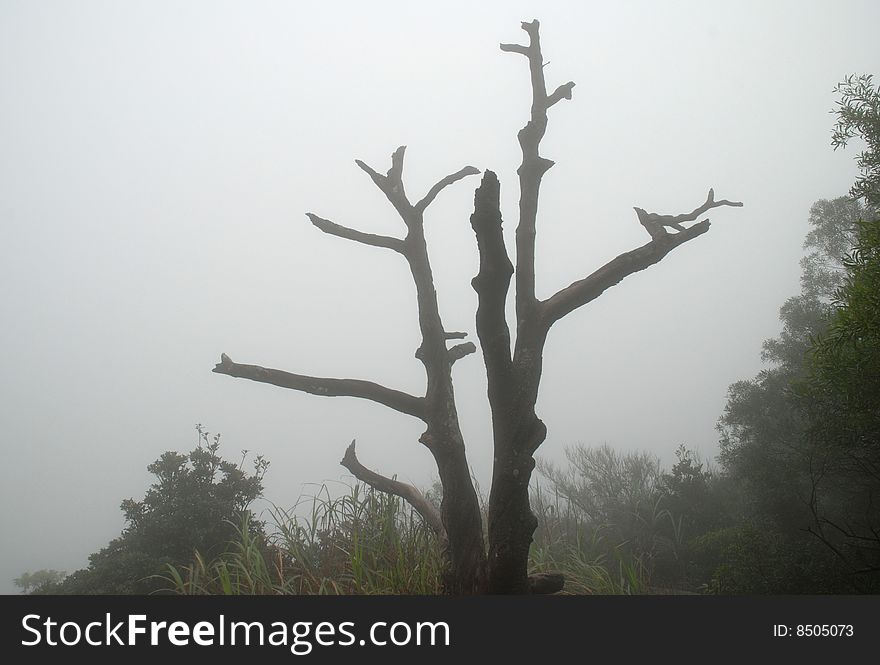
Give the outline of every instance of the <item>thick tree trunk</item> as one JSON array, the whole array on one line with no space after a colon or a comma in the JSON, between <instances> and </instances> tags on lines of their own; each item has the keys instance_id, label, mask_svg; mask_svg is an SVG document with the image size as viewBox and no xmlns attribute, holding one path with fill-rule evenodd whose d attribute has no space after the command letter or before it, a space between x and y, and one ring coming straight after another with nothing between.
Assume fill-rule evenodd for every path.
<instances>
[{"instance_id":1,"label":"thick tree trunk","mask_svg":"<svg viewBox=\"0 0 880 665\"><path fill-rule=\"evenodd\" d=\"M503 242L499 184L494 172L487 171L475 195L475 208L471 221L477 240L480 257L480 271L472 282L478 296L477 329L487 370L488 393L493 425L494 459L488 518L489 558L489 592L494 593L528 593L531 588L527 574L529 549L537 522L529 506L529 483L535 464L533 453L546 437L546 428L534 411L542 368L542 352L545 334L542 328L526 324L519 326L516 353L511 357L510 336L505 313L505 304L513 270Z\"/></svg>"},{"instance_id":2,"label":"thick tree trunk","mask_svg":"<svg viewBox=\"0 0 880 665\"><path fill-rule=\"evenodd\" d=\"M528 44L501 44L501 51L523 54L528 60L532 91L530 118L518 134L522 157L518 172L520 189L519 217L516 229L516 268L515 272L516 340L512 356L506 314L506 301L513 269L502 238L499 187L495 174L487 171L475 196L475 209L471 219L480 252L480 269L472 284L478 295L477 328L487 370L489 402L492 414L495 457L489 507L489 590L493 593L527 593L550 589L563 582L559 576L551 576L553 582L530 580L527 574L529 550L537 523L529 503L529 484L535 464L534 453L546 438L546 428L535 411L542 370L542 356L548 330L558 319L594 299L627 276L656 263L677 246L708 231L708 219L687 228L681 224L691 222L708 209L724 205L741 206L739 202L716 201L711 189L706 202L690 213L675 216L650 213L636 207L639 220L653 238L648 244L619 256L585 278L543 300L537 299L535 284L535 243L541 180L554 163L539 154L540 144L548 125L548 110L562 99L571 99L574 82L563 83L548 95L537 20L521 24L528 37ZM675 229L678 233L669 234L666 227Z\"/></svg>"},{"instance_id":3,"label":"thick tree trunk","mask_svg":"<svg viewBox=\"0 0 880 665\"><path fill-rule=\"evenodd\" d=\"M530 508L529 485L535 465L534 453L546 438L546 427L534 411L542 369L543 336L530 340L530 344L522 343L529 338L521 329L512 365L513 381L508 384L508 407L498 414L505 419L496 430L494 467L489 507L489 588L491 593L529 593L531 588L527 575L529 551L537 524L537 519Z\"/></svg>"},{"instance_id":4,"label":"thick tree trunk","mask_svg":"<svg viewBox=\"0 0 880 665\"><path fill-rule=\"evenodd\" d=\"M442 518L448 536L447 553L449 568L443 579L446 592L455 595L472 595L485 593L488 585L486 555L478 497L472 483L463 444L441 454L435 454L444 495L441 508Z\"/></svg>"},{"instance_id":5,"label":"thick tree trunk","mask_svg":"<svg viewBox=\"0 0 880 665\"><path fill-rule=\"evenodd\" d=\"M546 429L543 423L534 413L534 403L530 406L523 404L514 411L509 436L495 443L495 458L489 508L489 588L491 593L525 593L529 592L528 571L528 558L537 520L530 507L529 484L535 465L534 452L546 437Z\"/></svg>"},{"instance_id":6,"label":"thick tree trunk","mask_svg":"<svg viewBox=\"0 0 880 665\"><path fill-rule=\"evenodd\" d=\"M424 211L444 188L479 171L470 165L441 179L415 205L407 198L402 177L405 147L397 148L385 176L356 159L393 206L408 229L404 238L365 233L307 213L312 224L325 233L370 246L391 250L406 259L415 285L422 342L415 355L424 365L427 386L424 396L416 396L369 381L307 376L264 367L235 363L224 353L213 371L322 396L349 396L370 400L423 421L427 427L419 441L430 450L437 465L444 494L439 516L416 488L372 472L358 463L351 445L342 463L359 479L377 488L406 498L445 541L449 568L445 580L447 592L458 595L485 593L552 593L563 588L561 574L527 575L529 550L537 523L529 504L529 483L535 464L534 453L546 438L546 428L535 411L542 370L543 350L549 328L564 316L596 298L629 275L660 261L674 248L708 231L708 219L684 228L711 207L743 205L726 200L716 201L711 188L705 203L686 215L662 215L635 208L638 218L651 237L650 243L621 255L547 299L538 300L535 288L535 237L541 179L554 163L538 154L548 124L547 110L563 99L571 99L574 83L568 82L547 93L537 20L521 24L530 39L528 45L502 44L501 50L521 54L528 59L532 91L530 118L518 135L523 157L518 171L520 188L519 218L516 230L516 344L512 352L505 305L514 270L503 240L498 179L488 170L475 194L475 208L471 220L480 254L479 274L471 281L478 297L476 324L487 373L495 454L490 494L488 559L484 542L479 501L471 478L457 413L452 380L453 363L477 349L471 341L447 347L449 340L465 338L466 333L446 332L441 319L424 234Z\"/></svg>"}]
</instances>

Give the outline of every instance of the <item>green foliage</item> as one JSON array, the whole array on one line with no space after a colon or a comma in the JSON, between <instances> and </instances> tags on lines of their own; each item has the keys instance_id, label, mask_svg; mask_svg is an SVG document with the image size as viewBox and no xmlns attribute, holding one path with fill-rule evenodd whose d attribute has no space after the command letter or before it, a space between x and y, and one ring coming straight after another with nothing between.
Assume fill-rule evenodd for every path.
<instances>
[{"instance_id":1,"label":"green foliage","mask_svg":"<svg viewBox=\"0 0 880 665\"><path fill-rule=\"evenodd\" d=\"M799 387L809 414L809 439L814 452L813 494L814 533L831 548L857 578L860 587L874 591L880 590L880 418L880 219L860 223L857 246L846 258L847 277L837 293L836 309L827 333L817 341L811 357L811 376Z\"/></svg>"},{"instance_id":2,"label":"green foliage","mask_svg":"<svg viewBox=\"0 0 880 665\"><path fill-rule=\"evenodd\" d=\"M129 498L121 503L127 524L121 535L89 558L89 568L76 571L61 582L41 587L40 591L48 593L97 594L147 594L159 590L164 584L155 576L166 570L168 564L180 565L192 560L194 550L212 555L223 551L236 535L236 527L245 518L250 537L257 538L262 530L262 524L253 519L247 507L262 493L262 480L269 463L258 456L254 462L254 472L250 474L234 463L223 460L219 455L220 435L212 437L198 425L199 445L187 455L168 451L147 468L156 478L141 502Z\"/></svg>"},{"instance_id":3,"label":"green foliage","mask_svg":"<svg viewBox=\"0 0 880 665\"><path fill-rule=\"evenodd\" d=\"M565 469L561 469L549 462L541 460L538 464L539 471L551 482L555 492L565 499L591 523L604 525L620 541L631 541L642 536L641 524L653 515L659 495L661 475L659 461L646 453L619 454L607 445L595 448L578 445L566 449L565 454L569 464Z\"/></svg>"},{"instance_id":4,"label":"green foliage","mask_svg":"<svg viewBox=\"0 0 880 665\"><path fill-rule=\"evenodd\" d=\"M851 195L856 198L862 198L873 206L880 206L880 91L874 86L871 75L849 76L834 88L841 96L836 110L837 122L833 130L832 143L835 149L846 146L851 138L859 137L866 143L866 148L857 158L860 174L851 190Z\"/></svg>"},{"instance_id":5,"label":"green foliage","mask_svg":"<svg viewBox=\"0 0 880 665\"><path fill-rule=\"evenodd\" d=\"M267 538L249 534L246 522L240 527L233 548L210 560L198 556L187 566L169 566L165 577L168 587L181 594L437 594L441 592L443 561L441 543L415 512L404 505L399 498L356 484L347 495L333 498L324 486L310 501L309 517L298 516L296 506L290 511L274 510L275 532Z\"/></svg>"},{"instance_id":6,"label":"green foliage","mask_svg":"<svg viewBox=\"0 0 880 665\"><path fill-rule=\"evenodd\" d=\"M850 76L835 89L840 95L832 141L834 148L844 147L852 137L863 140L867 148L858 156L860 172L850 194L866 201L849 250L838 254L843 257L831 304L827 330L813 342L806 376L793 384L807 423L800 451L809 457L808 477L810 490L809 507L813 521L809 531L833 553L836 563L847 572L850 586L860 591L880 592L880 410L880 221L877 209L880 204L880 94L869 76Z\"/></svg>"},{"instance_id":7,"label":"green foliage","mask_svg":"<svg viewBox=\"0 0 880 665\"><path fill-rule=\"evenodd\" d=\"M531 553L543 572L555 568L568 573L566 587L569 591L579 588L591 593L646 593L650 586L679 587L686 584L685 565L681 557L687 534L702 509L690 503L692 495L699 495L697 485L702 482L709 486L708 473L703 471L693 454L681 447L679 463L671 475L664 474L657 458L645 453L618 453L608 446L590 448L579 445L565 450L569 465L564 470L546 461L539 461L538 468L550 483L550 491L535 490L531 504L538 509L539 525Z\"/></svg>"},{"instance_id":8,"label":"green foliage","mask_svg":"<svg viewBox=\"0 0 880 665\"><path fill-rule=\"evenodd\" d=\"M730 387L724 413L719 421L721 455L720 460L725 471L742 489L743 503L739 508L740 512L763 522L770 522L781 532L790 533L807 528L811 522L810 501L812 482L810 472L814 451L806 442L808 420L803 398L792 387L809 373L806 357L816 337L826 330L833 311L833 296L845 277L842 248L852 247L859 218L866 209L853 199L839 198L832 201L819 201L811 207L810 222L811 228L804 245L808 255L802 260L802 293L786 302L779 312L783 327L781 335L764 343L762 358L771 365L754 379L736 382Z\"/></svg>"},{"instance_id":9,"label":"green foliage","mask_svg":"<svg viewBox=\"0 0 880 665\"><path fill-rule=\"evenodd\" d=\"M773 524L774 529L796 532L810 525L809 498L811 490L809 476L810 451L803 447L806 419L796 398L790 389L794 376L780 368L762 371L755 380L737 382L730 387L724 413L719 422L721 452L719 458L726 473L740 488L741 503L734 508L737 514Z\"/></svg>"},{"instance_id":10,"label":"green foliage","mask_svg":"<svg viewBox=\"0 0 880 665\"><path fill-rule=\"evenodd\" d=\"M728 478L739 487L738 526L733 530L710 532L699 544L700 551L720 557L721 565L711 573L716 588L733 593L853 592L875 590L880 569L880 518L875 507L880 485L880 459L877 455L878 369L880 335L876 335L880 284L877 277L877 224L859 222L874 211L851 198L815 203L810 218L812 228L805 243L808 254L802 261L802 294L787 301L781 310L783 334L764 343L764 359L772 365L752 380L733 383L718 427L721 434L721 461ZM743 541L739 546L725 540L736 536Z\"/></svg>"},{"instance_id":11,"label":"green foliage","mask_svg":"<svg viewBox=\"0 0 880 665\"><path fill-rule=\"evenodd\" d=\"M860 223L857 244L844 261L847 274L835 297L835 311L827 332L817 343L812 354L813 384L817 394L830 403L824 415L832 418L846 430L853 430L847 435L877 440L877 419L880 412L880 316L880 218Z\"/></svg>"},{"instance_id":12,"label":"green foliage","mask_svg":"<svg viewBox=\"0 0 880 665\"><path fill-rule=\"evenodd\" d=\"M33 592L38 593L44 588L57 584L63 580L66 576L65 572L52 569L42 569L31 573L26 571L12 582L26 594Z\"/></svg>"},{"instance_id":13,"label":"green foliage","mask_svg":"<svg viewBox=\"0 0 880 665\"><path fill-rule=\"evenodd\" d=\"M817 300L825 304L830 302L841 285L845 272L842 260L855 244L857 221L865 218L868 210L858 199L847 197L839 197L832 200L819 200L811 206L809 217L810 229L803 244L805 255L800 262L802 273L801 277L802 299ZM824 319L828 311L822 311L820 316ZM788 322L788 317L781 315L782 320ZM791 323L796 325L796 319Z\"/></svg>"},{"instance_id":14,"label":"green foliage","mask_svg":"<svg viewBox=\"0 0 880 665\"><path fill-rule=\"evenodd\" d=\"M802 261L801 294L786 301L779 311L783 327L780 336L763 342L762 359L770 365L753 379L736 382L730 386L725 410L718 423L721 453L719 458L726 473L741 489L742 503L737 512L774 524L774 528L787 532L806 528L810 521L809 500L812 489L809 472L813 451L804 445L807 422L803 401L792 386L807 375L806 357L816 337L826 330L833 311L833 298L845 275L842 255L853 246L857 222L866 210L859 202L846 197L819 201L811 207L809 222L811 227L804 244L806 255Z\"/></svg>"},{"instance_id":15,"label":"green foliage","mask_svg":"<svg viewBox=\"0 0 880 665\"><path fill-rule=\"evenodd\" d=\"M208 561L197 551L193 553L192 563L180 567L167 563L165 574L156 578L166 583L165 590L192 595L212 593L218 595L267 595L285 592L282 562L274 556L278 554L267 547L263 536L254 530L249 515L245 514L240 524L235 527L235 533L225 552Z\"/></svg>"},{"instance_id":16,"label":"green foliage","mask_svg":"<svg viewBox=\"0 0 880 665\"><path fill-rule=\"evenodd\" d=\"M602 524L591 520L574 504L560 495L556 489L548 491L537 485L532 494L531 505L538 518L538 525L530 551L529 573L560 572L565 575L565 594L620 594L629 595L649 592L649 574L644 556L632 552L625 541L621 541Z\"/></svg>"},{"instance_id":17,"label":"green foliage","mask_svg":"<svg viewBox=\"0 0 880 665\"><path fill-rule=\"evenodd\" d=\"M174 561L184 561L190 558L194 549L210 556L223 549L234 532L229 523L237 524L250 503L261 495L262 483L268 464L260 455L254 460L254 472L251 476L236 464L219 457L220 434L212 438L199 426L200 445L186 455L168 451L147 468L158 480L148 489L142 502L129 499L121 502L127 525L123 535L127 550L149 553L152 557Z\"/></svg>"},{"instance_id":18,"label":"green foliage","mask_svg":"<svg viewBox=\"0 0 880 665\"><path fill-rule=\"evenodd\" d=\"M680 522L680 527L685 537L691 537L696 534L704 533L729 522L727 489L724 480L704 466L694 452L681 445L676 451L676 462L669 473L662 476L662 496L663 504Z\"/></svg>"},{"instance_id":19,"label":"green foliage","mask_svg":"<svg viewBox=\"0 0 880 665\"><path fill-rule=\"evenodd\" d=\"M707 580L703 589L706 593L728 595L832 593L847 587L847 581L842 578L826 548L815 538L793 539L765 524L743 522L736 525L706 533L696 538L692 544L694 565L701 573L701 577Z\"/></svg>"}]
</instances>

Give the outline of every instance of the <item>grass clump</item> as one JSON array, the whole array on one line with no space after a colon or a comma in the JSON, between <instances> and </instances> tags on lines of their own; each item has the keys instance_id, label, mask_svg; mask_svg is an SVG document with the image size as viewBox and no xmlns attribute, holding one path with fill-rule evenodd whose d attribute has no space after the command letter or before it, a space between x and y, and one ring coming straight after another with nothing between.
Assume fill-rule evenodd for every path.
<instances>
[{"instance_id":1,"label":"grass clump","mask_svg":"<svg viewBox=\"0 0 880 665\"><path fill-rule=\"evenodd\" d=\"M442 551L438 539L415 512L396 497L356 484L345 495L333 497L325 485L313 496L302 500L290 510L272 509L273 530L265 539L252 535L246 520L236 527L236 536L225 553L207 561L197 552L189 566L171 567L163 578L171 589L180 594L219 594L240 595L263 594L368 594L376 595L440 594L443 564ZM308 516L301 516L303 507L308 508Z\"/></svg>"}]
</instances>

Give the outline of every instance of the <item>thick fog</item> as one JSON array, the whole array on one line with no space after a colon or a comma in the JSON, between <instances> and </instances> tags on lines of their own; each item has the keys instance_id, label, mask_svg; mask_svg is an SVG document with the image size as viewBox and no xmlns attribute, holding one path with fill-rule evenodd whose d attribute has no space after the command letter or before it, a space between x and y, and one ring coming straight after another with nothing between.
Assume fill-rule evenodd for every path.
<instances>
[{"instance_id":1,"label":"thick fog","mask_svg":"<svg viewBox=\"0 0 880 665\"><path fill-rule=\"evenodd\" d=\"M555 326L548 341L539 412L550 432L539 454L556 460L574 442L652 451L667 463L682 442L709 460L718 452L715 428L730 383L760 371L760 342L779 332L778 307L799 289L799 259L811 202L844 194L856 175L855 150L831 151L833 86L848 73L877 73L877 2L409 2L6 2L0 3L0 295L2 484L0 591L13 592L12 577L44 567L73 571L121 531L120 500L142 497L151 479L145 468L165 450L189 451L196 442L195 423L222 434L222 455L239 460L242 448L270 459L265 497L286 508L322 483L352 482L338 462L353 437L364 465L424 487L436 476L417 421L367 401L312 396L210 372L223 351L238 361L313 375L369 379L418 394L424 390L413 284L404 261L396 254L322 234L309 223L305 211L372 233L402 234L402 222L354 159L385 173L396 146L407 145L404 180L415 201L443 176L469 164L498 172L509 248L517 215L518 132L528 116L530 93L526 59L498 49L499 42L525 42L519 21L539 18L548 87L574 80L573 99L553 106L541 154L555 161L542 186L538 228L538 296L545 297L649 239L631 208L667 213L689 212L704 201L708 190L746 205L709 211L712 229ZM469 219L478 178L472 176L446 189L430 208L425 225L446 329L474 332L476 247ZM455 364L455 382L473 472L484 492L489 488L492 455L483 363L479 353Z\"/></svg>"}]
</instances>

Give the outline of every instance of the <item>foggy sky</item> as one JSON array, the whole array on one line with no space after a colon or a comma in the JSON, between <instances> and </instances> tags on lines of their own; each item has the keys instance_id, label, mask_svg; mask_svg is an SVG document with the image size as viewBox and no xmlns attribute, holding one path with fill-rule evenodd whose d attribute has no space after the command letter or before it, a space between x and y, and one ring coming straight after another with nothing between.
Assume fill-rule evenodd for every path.
<instances>
[{"instance_id":1,"label":"foggy sky","mask_svg":"<svg viewBox=\"0 0 880 665\"><path fill-rule=\"evenodd\" d=\"M744 201L745 207L710 210L712 229L556 325L548 340L539 412L550 432L539 454L554 459L575 442L654 452L668 463L681 442L710 459L718 452L716 426L729 383L758 373L761 340L779 333L778 307L799 289L799 260L811 202L845 194L856 175L855 147L834 153L830 147L834 85L849 73L877 73L877 2L459 2L427 3L35 2L3 0L0 4L0 295L2 485L0 591L13 592L12 578L27 570L79 568L123 528L120 500L142 497L151 479L145 468L165 450L188 451L196 442L195 423L222 434L222 455L237 460L245 448L270 460L265 497L285 508L321 483L351 482L338 462L353 437L364 465L424 487L435 477L431 456L417 441L421 423L374 404L347 398L325 399L211 373L222 351L235 360L307 374L364 378L423 395L414 291L404 260L393 253L325 235L308 224L307 211L368 232L399 235L403 225L383 196L352 161L357 157L384 173L396 146L407 145L404 183L417 201L437 179L468 164L498 172L509 249L517 213L518 131L527 119L530 92L525 58L498 50L499 42L525 42L519 21L539 18L548 88L574 80L573 99L553 106L541 154L557 162L543 180L538 225L538 296L545 297L648 239L631 206L662 213L690 212L713 186L718 197ZM446 189L429 209L425 225L445 327L474 334L476 247L469 222L477 176ZM459 408L475 477L488 492L492 451L482 359L477 353L454 366Z\"/></svg>"}]
</instances>

